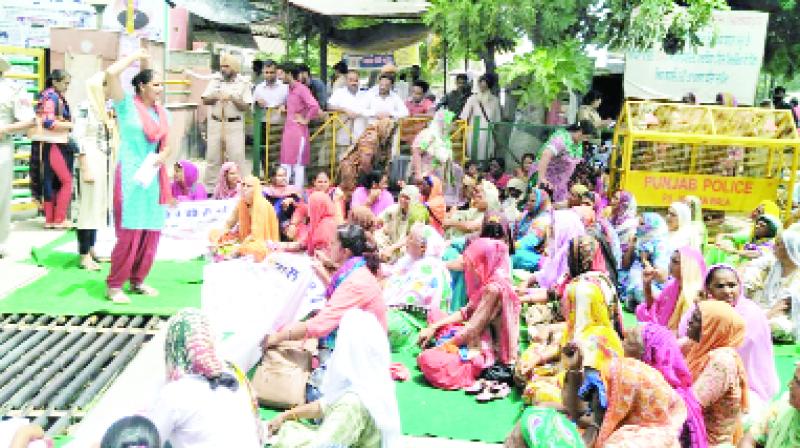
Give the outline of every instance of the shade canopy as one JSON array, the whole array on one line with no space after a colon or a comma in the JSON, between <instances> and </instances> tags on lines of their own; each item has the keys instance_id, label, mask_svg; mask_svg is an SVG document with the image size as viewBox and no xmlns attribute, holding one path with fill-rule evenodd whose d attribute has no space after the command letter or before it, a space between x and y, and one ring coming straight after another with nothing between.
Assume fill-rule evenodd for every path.
<instances>
[{"instance_id":1,"label":"shade canopy","mask_svg":"<svg viewBox=\"0 0 800 448\"><path fill-rule=\"evenodd\" d=\"M393 1L373 0L369 1L357 0L289 0L290 5L315 13L326 16L351 17L392 18L419 18L424 14L429 6L429 2L421 1Z\"/></svg>"}]
</instances>

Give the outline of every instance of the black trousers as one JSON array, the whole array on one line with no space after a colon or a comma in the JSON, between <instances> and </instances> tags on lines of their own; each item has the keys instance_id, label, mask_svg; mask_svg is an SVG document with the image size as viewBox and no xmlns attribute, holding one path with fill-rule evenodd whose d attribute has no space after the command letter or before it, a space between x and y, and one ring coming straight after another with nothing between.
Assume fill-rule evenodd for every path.
<instances>
[{"instance_id":1,"label":"black trousers","mask_svg":"<svg viewBox=\"0 0 800 448\"><path fill-rule=\"evenodd\" d=\"M84 255L88 254L91 248L95 245L96 241L97 229L77 229L77 236L79 248L79 254Z\"/></svg>"}]
</instances>

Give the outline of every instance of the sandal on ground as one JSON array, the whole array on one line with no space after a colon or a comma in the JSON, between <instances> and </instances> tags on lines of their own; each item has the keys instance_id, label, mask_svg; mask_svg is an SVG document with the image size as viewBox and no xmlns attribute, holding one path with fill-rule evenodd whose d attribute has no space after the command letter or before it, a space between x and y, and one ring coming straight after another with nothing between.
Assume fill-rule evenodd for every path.
<instances>
[{"instance_id":1,"label":"sandal on ground","mask_svg":"<svg viewBox=\"0 0 800 448\"><path fill-rule=\"evenodd\" d=\"M44 229L53 229L55 224L49 223L45 223L43 226Z\"/></svg>"},{"instance_id":2,"label":"sandal on ground","mask_svg":"<svg viewBox=\"0 0 800 448\"><path fill-rule=\"evenodd\" d=\"M114 303L119 304L126 304L131 303L130 298L120 289L115 288L107 290L107 298Z\"/></svg>"},{"instance_id":3,"label":"sandal on ground","mask_svg":"<svg viewBox=\"0 0 800 448\"><path fill-rule=\"evenodd\" d=\"M486 403L492 401L494 398L494 394L491 390L496 383L493 381L487 381L483 382L484 386L481 392L474 397L478 403Z\"/></svg>"},{"instance_id":4,"label":"sandal on ground","mask_svg":"<svg viewBox=\"0 0 800 448\"><path fill-rule=\"evenodd\" d=\"M146 296L151 297L155 297L159 295L159 291L145 284L140 284L138 285L131 285L131 291L132 293Z\"/></svg>"},{"instance_id":5,"label":"sandal on ground","mask_svg":"<svg viewBox=\"0 0 800 448\"><path fill-rule=\"evenodd\" d=\"M73 223L69 221L63 221L63 222L51 225L53 229L62 230L69 230L74 228L75 227Z\"/></svg>"},{"instance_id":6,"label":"sandal on ground","mask_svg":"<svg viewBox=\"0 0 800 448\"><path fill-rule=\"evenodd\" d=\"M90 271L99 271L101 268L94 260L90 259L90 261L85 261L87 262L82 261L79 265L81 269L84 269Z\"/></svg>"},{"instance_id":7,"label":"sandal on ground","mask_svg":"<svg viewBox=\"0 0 800 448\"><path fill-rule=\"evenodd\" d=\"M470 386L465 387L463 390L468 395L477 395L485 389L486 385L484 379L478 379Z\"/></svg>"}]
</instances>

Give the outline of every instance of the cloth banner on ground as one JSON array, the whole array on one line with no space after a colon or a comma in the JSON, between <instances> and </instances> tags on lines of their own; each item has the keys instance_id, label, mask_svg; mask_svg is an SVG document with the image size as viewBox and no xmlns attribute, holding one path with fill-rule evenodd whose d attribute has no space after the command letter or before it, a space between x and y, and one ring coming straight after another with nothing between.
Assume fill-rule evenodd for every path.
<instances>
[{"instance_id":1,"label":"cloth banner on ground","mask_svg":"<svg viewBox=\"0 0 800 448\"><path fill-rule=\"evenodd\" d=\"M239 259L209 264L205 267L201 295L201 308L211 318L214 328L226 336L222 343L222 352L225 358L234 362L246 371L255 366L261 355L260 342L266 334L275 332L286 325L298 321L312 311L321 308L325 300L325 288L311 269L310 257L304 255L281 253L272 253L261 264L245 259Z\"/></svg>"},{"instance_id":2,"label":"cloth banner on ground","mask_svg":"<svg viewBox=\"0 0 800 448\"><path fill-rule=\"evenodd\" d=\"M208 234L213 229L222 229L235 208L237 203L237 199L221 200L191 201L177 203L176 207L167 207L166 217L158 247L157 260L189 260L201 257L208 253ZM116 241L113 227L98 230L95 252L98 257L109 257ZM58 247L56 251L71 253L78 253L77 242L71 242Z\"/></svg>"}]
</instances>

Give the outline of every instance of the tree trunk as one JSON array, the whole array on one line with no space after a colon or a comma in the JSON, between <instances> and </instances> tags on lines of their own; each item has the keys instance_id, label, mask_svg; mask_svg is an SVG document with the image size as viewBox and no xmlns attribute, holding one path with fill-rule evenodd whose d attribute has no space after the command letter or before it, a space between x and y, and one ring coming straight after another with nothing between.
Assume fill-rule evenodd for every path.
<instances>
[{"instance_id":1,"label":"tree trunk","mask_svg":"<svg viewBox=\"0 0 800 448\"><path fill-rule=\"evenodd\" d=\"M486 73L496 73L496 62L495 58L496 54L496 45L492 42L487 42L485 51L480 52L485 65Z\"/></svg>"}]
</instances>

